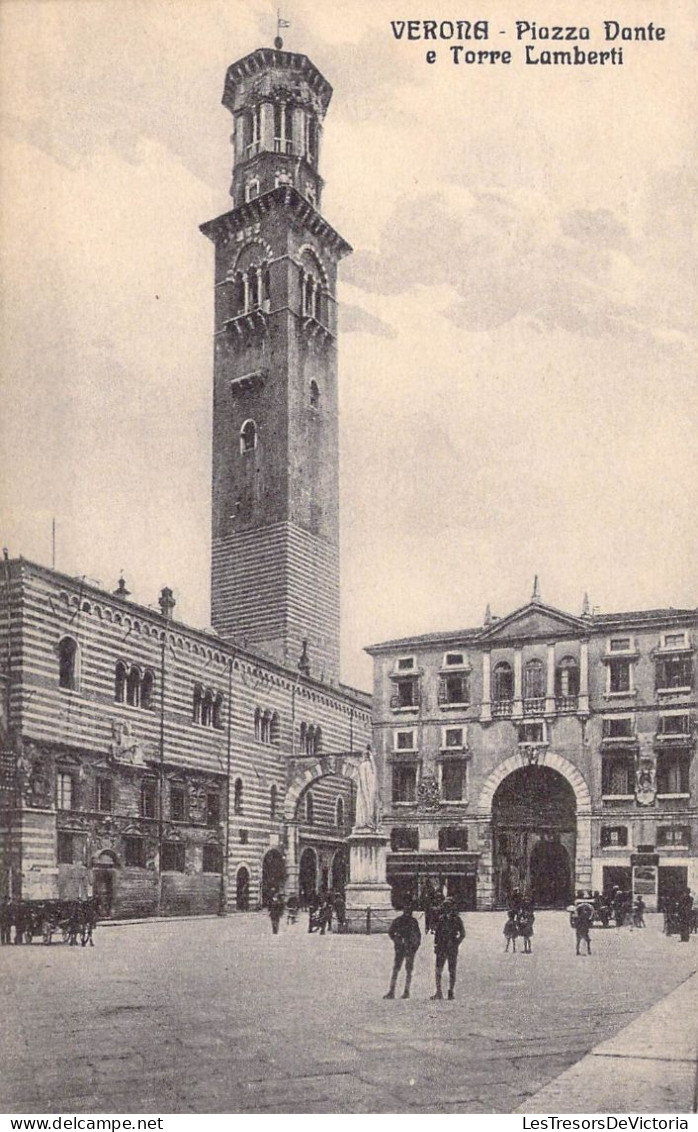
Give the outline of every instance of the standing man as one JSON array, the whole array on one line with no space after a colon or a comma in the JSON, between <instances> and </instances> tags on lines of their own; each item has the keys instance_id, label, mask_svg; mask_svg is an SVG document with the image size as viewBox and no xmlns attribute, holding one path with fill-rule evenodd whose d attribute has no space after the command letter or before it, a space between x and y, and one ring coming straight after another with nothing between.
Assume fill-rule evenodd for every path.
<instances>
[{"instance_id":1,"label":"standing man","mask_svg":"<svg viewBox=\"0 0 698 1132\"><path fill-rule=\"evenodd\" d=\"M452 897L447 897L444 901L434 932L435 940L435 953L436 963L435 967L436 993L431 997L435 1000L443 999L442 988L442 974L444 966L448 963L449 979L448 999L453 1001L456 976L458 950L465 936L465 931L463 923L455 907L455 902Z\"/></svg>"},{"instance_id":2,"label":"standing man","mask_svg":"<svg viewBox=\"0 0 698 1132\"><path fill-rule=\"evenodd\" d=\"M285 904L283 896L280 892L274 891L271 896L269 906L269 913L272 927L272 931L274 935L278 934L280 921L283 915Z\"/></svg>"},{"instance_id":3,"label":"standing man","mask_svg":"<svg viewBox=\"0 0 698 1132\"><path fill-rule=\"evenodd\" d=\"M390 926L388 934L394 945L395 955L389 990L384 996L385 999L394 999L398 975L404 960L405 966L405 985L402 998L407 1000L410 996L410 989L415 955L421 944L421 934L419 926L413 915L412 903L407 902L401 915L395 918Z\"/></svg>"}]
</instances>

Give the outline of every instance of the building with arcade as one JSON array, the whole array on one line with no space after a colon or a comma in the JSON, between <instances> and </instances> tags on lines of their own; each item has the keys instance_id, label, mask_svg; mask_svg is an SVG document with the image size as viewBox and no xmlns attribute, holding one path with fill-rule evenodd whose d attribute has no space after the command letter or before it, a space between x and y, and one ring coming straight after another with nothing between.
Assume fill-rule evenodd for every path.
<instances>
[{"instance_id":1,"label":"building with arcade","mask_svg":"<svg viewBox=\"0 0 698 1132\"><path fill-rule=\"evenodd\" d=\"M323 125L333 89L308 58L276 47L258 49L228 67L222 101L233 117L232 208L201 227L214 248L212 531L212 630L200 631L176 621L174 595L166 587L152 606L133 602L123 579L114 590L9 556L0 570L2 803L0 817L3 891L22 898L98 895L103 915L175 914L256 907L275 886L304 893L343 886L347 873L347 836L353 825L357 763L370 738L370 698L340 683L338 437L336 280L338 263L351 249L322 216L320 161Z\"/></svg>"},{"instance_id":2,"label":"building with arcade","mask_svg":"<svg viewBox=\"0 0 698 1132\"><path fill-rule=\"evenodd\" d=\"M698 776L696 770L696 647L698 643L698 609L662 609L614 614L592 613L587 600L579 617L544 604L536 582L530 602L503 618L487 615L479 627L392 640L367 649L374 659L374 747L382 775L386 825L389 829L388 879L396 891L419 897L427 881L452 893L464 908L504 906L514 888L528 892L538 906L565 906L579 889L601 891L616 885L642 893L649 907L656 907L678 890L698 884Z\"/></svg>"}]
</instances>

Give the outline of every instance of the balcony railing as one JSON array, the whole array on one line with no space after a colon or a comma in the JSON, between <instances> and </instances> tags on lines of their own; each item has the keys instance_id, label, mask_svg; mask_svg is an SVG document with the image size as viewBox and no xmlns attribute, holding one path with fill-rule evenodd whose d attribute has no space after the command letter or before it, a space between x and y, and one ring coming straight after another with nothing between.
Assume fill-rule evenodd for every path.
<instances>
[{"instance_id":1,"label":"balcony railing","mask_svg":"<svg viewBox=\"0 0 698 1132\"><path fill-rule=\"evenodd\" d=\"M570 712L576 712L578 709L579 697L576 695L561 695L556 697L555 703L557 711L561 713Z\"/></svg>"},{"instance_id":2,"label":"balcony railing","mask_svg":"<svg viewBox=\"0 0 698 1132\"><path fill-rule=\"evenodd\" d=\"M274 138L274 150L276 153L289 154L293 154L293 143L291 139Z\"/></svg>"},{"instance_id":3,"label":"balcony railing","mask_svg":"<svg viewBox=\"0 0 698 1132\"><path fill-rule=\"evenodd\" d=\"M523 707L524 715L543 715L545 708L545 697L535 697L531 698L525 698L523 701Z\"/></svg>"},{"instance_id":4,"label":"balcony railing","mask_svg":"<svg viewBox=\"0 0 698 1132\"><path fill-rule=\"evenodd\" d=\"M492 702L491 708L492 712L492 716L494 719L511 717L513 710L513 700L501 700Z\"/></svg>"}]
</instances>

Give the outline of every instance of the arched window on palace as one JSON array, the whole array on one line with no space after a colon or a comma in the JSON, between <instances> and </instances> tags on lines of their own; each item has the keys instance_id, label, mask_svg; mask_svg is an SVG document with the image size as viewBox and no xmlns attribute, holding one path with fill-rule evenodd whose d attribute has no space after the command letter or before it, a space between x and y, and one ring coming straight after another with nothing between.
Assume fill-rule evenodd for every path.
<instances>
[{"instance_id":1,"label":"arched window on palace","mask_svg":"<svg viewBox=\"0 0 698 1132\"><path fill-rule=\"evenodd\" d=\"M499 662L495 667L493 671L492 686L492 700L495 702L503 702L513 700L513 673L510 665L505 662Z\"/></svg>"},{"instance_id":2,"label":"arched window on palace","mask_svg":"<svg viewBox=\"0 0 698 1132\"><path fill-rule=\"evenodd\" d=\"M126 700L129 705L134 706L140 706L141 681L140 672L138 668L134 666L130 669L127 680L126 689Z\"/></svg>"},{"instance_id":3,"label":"arched window on palace","mask_svg":"<svg viewBox=\"0 0 698 1132\"><path fill-rule=\"evenodd\" d=\"M276 785L272 785L270 791L270 817L273 821L277 816L278 789Z\"/></svg>"},{"instance_id":4,"label":"arched window on palace","mask_svg":"<svg viewBox=\"0 0 698 1132\"><path fill-rule=\"evenodd\" d=\"M280 745L280 721L278 713L274 712L271 717L270 726L270 743L275 746Z\"/></svg>"},{"instance_id":5,"label":"arched window on palace","mask_svg":"<svg viewBox=\"0 0 698 1132\"><path fill-rule=\"evenodd\" d=\"M127 674L125 664L118 662L115 669L115 701L122 704L125 700L126 684Z\"/></svg>"},{"instance_id":6,"label":"arched window on palace","mask_svg":"<svg viewBox=\"0 0 698 1132\"><path fill-rule=\"evenodd\" d=\"M311 791L307 792L305 802L305 820L308 825L314 825L314 799Z\"/></svg>"},{"instance_id":7,"label":"arched window on palace","mask_svg":"<svg viewBox=\"0 0 698 1132\"><path fill-rule=\"evenodd\" d=\"M257 427L253 420L249 419L243 423L240 432L240 452L243 454L254 451L257 445Z\"/></svg>"},{"instance_id":8,"label":"arched window on palace","mask_svg":"<svg viewBox=\"0 0 698 1132\"><path fill-rule=\"evenodd\" d=\"M78 671L78 644L72 637L63 637L59 643L58 648L59 674L59 687L73 690L77 687Z\"/></svg>"},{"instance_id":9,"label":"arched window on palace","mask_svg":"<svg viewBox=\"0 0 698 1132\"><path fill-rule=\"evenodd\" d=\"M579 669L576 659L571 656L565 656L557 665L555 677L555 690L556 698L562 703L558 706L567 706L567 701L575 701L578 697L580 685L579 678ZM569 706L575 706L570 702Z\"/></svg>"},{"instance_id":10,"label":"arched window on palace","mask_svg":"<svg viewBox=\"0 0 698 1132\"><path fill-rule=\"evenodd\" d=\"M344 802L341 796L337 798L335 806L335 824L338 829L342 829L344 825Z\"/></svg>"},{"instance_id":11,"label":"arched window on palace","mask_svg":"<svg viewBox=\"0 0 698 1132\"><path fill-rule=\"evenodd\" d=\"M532 659L525 664L523 674L523 695L525 700L538 699L545 697L544 671L542 661L538 659Z\"/></svg>"},{"instance_id":12,"label":"arched window on palace","mask_svg":"<svg viewBox=\"0 0 698 1132\"><path fill-rule=\"evenodd\" d=\"M305 144L306 158L309 163L314 166L317 164L318 154L318 134L317 119L311 114L307 114L305 121Z\"/></svg>"},{"instance_id":13,"label":"arched window on palace","mask_svg":"<svg viewBox=\"0 0 698 1132\"><path fill-rule=\"evenodd\" d=\"M234 785L233 809L234 815L241 815L243 812L243 783L241 778L236 778Z\"/></svg>"},{"instance_id":14,"label":"arched window on palace","mask_svg":"<svg viewBox=\"0 0 698 1132\"><path fill-rule=\"evenodd\" d=\"M213 699L212 718L212 727L218 730L223 730L223 697L222 693L217 693Z\"/></svg>"},{"instance_id":15,"label":"arched window on palace","mask_svg":"<svg viewBox=\"0 0 698 1132\"><path fill-rule=\"evenodd\" d=\"M254 733L256 741L261 741L262 735L262 714L261 709L257 707L254 714Z\"/></svg>"},{"instance_id":16,"label":"arched window on palace","mask_svg":"<svg viewBox=\"0 0 698 1132\"><path fill-rule=\"evenodd\" d=\"M193 698L193 709L192 718L194 723L202 723L202 712L203 690L202 686L199 684L194 685Z\"/></svg>"},{"instance_id":17,"label":"arched window on palace","mask_svg":"<svg viewBox=\"0 0 698 1132\"><path fill-rule=\"evenodd\" d=\"M146 709L151 710L154 708L154 676L151 670L145 670L141 683L141 706Z\"/></svg>"}]
</instances>

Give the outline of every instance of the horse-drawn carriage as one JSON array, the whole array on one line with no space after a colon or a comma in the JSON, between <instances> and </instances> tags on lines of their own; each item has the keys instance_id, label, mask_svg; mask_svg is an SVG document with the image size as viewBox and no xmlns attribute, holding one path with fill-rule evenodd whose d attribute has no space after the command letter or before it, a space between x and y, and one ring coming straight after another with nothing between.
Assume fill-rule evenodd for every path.
<instances>
[{"instance_id":1,"label":"horse-drawn carriage","mask_svg":"<svg viewBox=\"0 0 698 1132\"><path fill-rule=\"evenodd\" d=\"M72 945L93 946L93 934L97 921L96 901L92 899L84 900L68 900L46 899L44 900L22 900L14 908L15 941L19 937L21 942L30 943L37 938L47 945L53 943L55 937L59 937L61 941Z\"/></svg>"}]
</instances>

